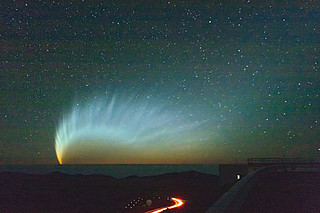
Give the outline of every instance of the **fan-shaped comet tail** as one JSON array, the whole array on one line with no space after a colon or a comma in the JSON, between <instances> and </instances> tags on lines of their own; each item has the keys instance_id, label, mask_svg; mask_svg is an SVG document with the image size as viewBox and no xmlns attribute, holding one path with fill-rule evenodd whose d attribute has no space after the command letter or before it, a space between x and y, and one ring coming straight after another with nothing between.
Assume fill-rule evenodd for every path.
<instances>
[{"instance_id":1,"label":"fan-shaped comet tail","mask_svg":"<svg viewBox=\"0 0 320 213\"><path fill-rule=\"evenodd\" d=\"M150 99L146 99L130 98L131 99L117 98L115 97L95 100L82 105L75 105L69 113L63 115L56 130L55 141L55 147L57 158L60 164L65 163L70 163L67 156L71 153L76 156L71 162L84 163L130 163L125 161L126 157L131 163L135 158L141 161L160 158L165 162L177 154L177 150L192 149L192 142L199 140L199 135L197 131L202 122L192 119L192 116L182 110L170 110L170 108L156 102L151 103ZM88 155L88 151L98 144L98 148ZM79 150L79 146L86 147ZM182 155L187 154L185 150ZM101 153L97 156L95 152ZM162 162L160 160L155 162Z\"/></svg>"}]
</instances>

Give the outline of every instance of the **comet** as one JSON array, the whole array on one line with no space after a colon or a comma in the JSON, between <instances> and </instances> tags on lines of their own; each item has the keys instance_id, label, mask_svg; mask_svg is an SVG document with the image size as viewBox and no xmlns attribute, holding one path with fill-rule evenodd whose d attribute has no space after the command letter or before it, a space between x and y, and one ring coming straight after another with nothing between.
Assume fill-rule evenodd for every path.
<instances>
[{"instance_id":1,"label":"comet","mask_svg":"<svg viewBox=\"0 0 320 213\"><path fill-rule=\"evenodd\" d=\"M55 138L55 148L57 159L60 164L71 164L75 163L80 164L91 164L108 163L112 164L149 163L169 163L173 162L178 163L184 162L189 156L195 157L193 151L205 137L201 132L201 126L206 122L198 119L191 113L181 107L169 105L155 99L151 100L148 96L144 98L133 96L128 97L124 95L120 96L116 96L99 98L94 98L90 101L82 103L77 103L68 111L62 116L56 129Z\"/></svg>"}]
</instances>

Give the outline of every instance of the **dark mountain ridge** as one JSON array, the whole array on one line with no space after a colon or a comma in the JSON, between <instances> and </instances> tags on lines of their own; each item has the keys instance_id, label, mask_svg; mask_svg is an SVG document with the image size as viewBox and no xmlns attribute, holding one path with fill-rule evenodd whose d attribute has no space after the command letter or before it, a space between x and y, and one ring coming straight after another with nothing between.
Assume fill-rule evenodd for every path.
<instances>
[{"instance_id":1,"label":"dark mountain ridge","mask_svg":"<svg viewBox=\"0 0 320 213\"><path fill-rule=\"evenodd\" d=\"M204 212L221 194L218 183L218 176L193 171L189 171L142 177L134 176L118 179L110 176L97 174L87 175L71 175L60 172L53 172L45 174L37 174L13 172L0 172L0 212L111 212L124 212L129 211L124 208L129 201L139 197L172 197L176 196L188 200L189 205L185 206L183 212ZM128 212L135 212L133 209ZM145 207L140 207L139 211Z\"/></svg>"}]
</instances>

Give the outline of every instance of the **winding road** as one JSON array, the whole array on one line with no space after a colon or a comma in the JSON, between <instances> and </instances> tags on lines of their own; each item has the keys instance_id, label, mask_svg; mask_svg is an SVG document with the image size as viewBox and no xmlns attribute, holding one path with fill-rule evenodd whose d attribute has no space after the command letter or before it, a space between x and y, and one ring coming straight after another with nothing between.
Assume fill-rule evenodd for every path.
<instances>
[{"instance_id":1,"label":"winding road","mask_svg":"<svg viewBox=\"0 0 320 213\"><path fill-rule=\"evenodd\" d=\"M176 198L172 198L170 199L176 203L174 205L161 208L160 208L146 212L147 213L159 213L167 210L176 208L181 207L184 203L184 201L180 199Z\"/></svg>"}]
</instances>

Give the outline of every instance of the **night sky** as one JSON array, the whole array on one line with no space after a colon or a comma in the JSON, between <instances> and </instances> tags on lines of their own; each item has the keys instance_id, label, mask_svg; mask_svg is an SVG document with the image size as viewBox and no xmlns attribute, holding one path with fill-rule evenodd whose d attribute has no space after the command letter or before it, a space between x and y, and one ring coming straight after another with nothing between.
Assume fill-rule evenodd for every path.
<instances>
[{"instance_id":1,"label":"night sky","mask_svg":"<svg viewBox=\"0 0 320 213\"><path fill-rule=\"evenodd\" d=\"M94 0L70 1L9 1L5 0L1 2L0 37L0 164L58 163L55 151L55 132L63 113L67 113L78 100L89 101L96 97L111 96L118 94L151 98L167 106L173 112L186 112L196 121L207 121L200 132L207 137L201 149L206 151L207 160L202 163L243 162L249 157L301 157L320 158L320 2L309 0L237 0L193 1L101 1ZM177 163L194 163L186 158Z\"/></svg>"}]
</instances>

